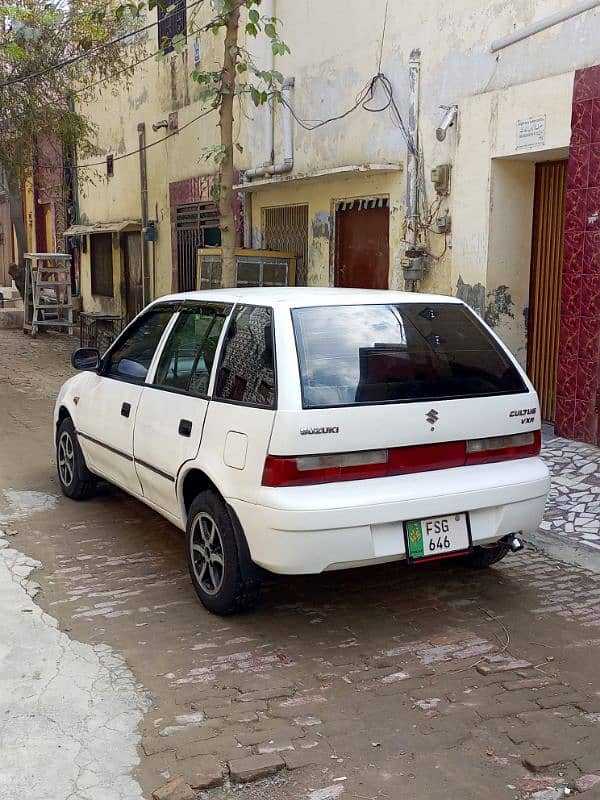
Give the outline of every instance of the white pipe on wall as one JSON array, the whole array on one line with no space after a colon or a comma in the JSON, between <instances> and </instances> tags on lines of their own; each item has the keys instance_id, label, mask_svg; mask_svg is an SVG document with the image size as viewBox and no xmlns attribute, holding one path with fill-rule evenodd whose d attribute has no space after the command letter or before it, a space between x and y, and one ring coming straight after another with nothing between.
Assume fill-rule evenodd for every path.
<instances>
[{"instance_id":1,"label":"white pipe on wall","mask_svg":"<svg viewBox=\"0 0 600 800\"><path fill-rule=\"evenodd\" d=\"M268 165L272 165L274 160L274 110L272 101L270 99L265 105L257 109L256 119L260 120L260 124L264 145L264 160L260 166L246 171L246 177L249 178L261 176L265 174L264 170ZM274 56L271 41L267 36L261 37L266 43L267 49L267 53L264 59L264 69L271 72L274 68ZM275 0L263 0L260 7L261 15L267 17L271 18L275 16Z\"/></svg>"},{"instance_id":2,"label":"white pipe on wall","mask_svg":"<svg viewBox=\"0 0 600 800\"><path fill-rule=\"evenodd\" d=\"M533 35L594 8L600 6L600 0L584 0L569 9L564 9L535 22L521 29L494 40L490 47L491 52L496 52L502 49L525 39Z\"/></svg>"},{"instance_id":3,"label":"white pipe on wall","mask_svg":"<svg viewBox=\"0 0 600 800\"><path fill-rule=\"evenodd\" d=\"M266 103L267 124L266 125L266 152L267 154L266 163L273 163L274 157L274 109L272 99ZM276 8L275 5L275 0L264 0L261 4L261 10L263 15L270 18L275 17ZM268 64L267 68L271 73L274 69L275 59L270 39L264 37L267 41L267 48L268 54L267 58Z\"/></svg>"},{"instance_id":4,"label":"white pipe on wall","mask_svg":"<svg viewBox=\"0 0 600 800\"><path fill-rule=\"evenodd\" d=\"M245 175L246 179L284 174L290 172L293 168L294 163L293 146L293 117L291 108L292 98L292 93L295 83L295 79L291 77L285 80L282 87L282 95L283 99L282 108L283 146L283 160L278 163L269 163L246 171Z\"/></svg>"},{"instance_id":5,"label":"white pipe on wall","mask_svg":"<svg viewBox=\"0 0 600 800\"><path fill-rule=\"evenodd\" d=\"M291 93L295 83L295 78L287 78L284 82L282 88L282 98L283 96L282 111L283 145L283 161L268 166L266 171L268 175L276 175L288 173L293 169L294 158L293 157L293 120L291 106Z\"/></svg>"},{"instance_id":6,"label":"white pipe on wall","mask_svg":"<svg viewBox=\"0 0 600 800\"><path fill-rule=\"evenodd\" d=\"M420 59L421 53L420 49L415 49L410 53L409 64L409 93L408 126L409 141L413 144L408 146L407 163L407 219L408 223L407 240L410 246L415 244L417 240L418 194L418 147L419 103L420 75Z\"/></svg>"}]
</instances>

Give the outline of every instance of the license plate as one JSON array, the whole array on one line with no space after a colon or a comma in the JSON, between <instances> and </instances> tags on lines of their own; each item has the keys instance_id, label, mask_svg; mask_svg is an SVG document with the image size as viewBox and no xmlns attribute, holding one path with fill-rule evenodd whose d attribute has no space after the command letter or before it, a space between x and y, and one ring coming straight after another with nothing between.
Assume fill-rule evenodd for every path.
<instances>
[{"instance_id":1,"label":"license plate","mask_svg":"<svg viewBox=\"0 0 600 800\"><path fill-rule=\"evenodd\" d=\"M419 520L411 520L404 523L406 546L406 554L409 562L436 559L469 551L471 546L471 540L467 514L462 513Z\"/></svg>"}]
</instances>

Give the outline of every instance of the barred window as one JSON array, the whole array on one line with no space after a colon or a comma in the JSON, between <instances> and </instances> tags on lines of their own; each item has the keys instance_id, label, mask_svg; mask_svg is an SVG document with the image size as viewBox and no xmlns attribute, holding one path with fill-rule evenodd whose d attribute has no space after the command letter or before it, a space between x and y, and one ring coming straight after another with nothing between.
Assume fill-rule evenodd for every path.
<instances>
[{"instance_id":1,"label":"barred window","mask_svg":"<svg viewBox=\"0 0 600 800\"><path fill-rule=\"evenodd\" d=\"M101 296L110 297L114 297L113 272L112 237L111 233L103 233L90 235L90 256L91 278L91 288L92 294Z\"/></svg>"},{"instance_id":2,"label":"barred window","mask_svg":"<svg viewBox=\"0 0 600 800\"><path fill-rule=\"evenodd\" d=\"M173 51L172 39L176 36L181 35L185 36L187 27L186 10L186 0L160 0L158 7L158 44L162 49L165 54Z\"/></svg>"}]
</instances>

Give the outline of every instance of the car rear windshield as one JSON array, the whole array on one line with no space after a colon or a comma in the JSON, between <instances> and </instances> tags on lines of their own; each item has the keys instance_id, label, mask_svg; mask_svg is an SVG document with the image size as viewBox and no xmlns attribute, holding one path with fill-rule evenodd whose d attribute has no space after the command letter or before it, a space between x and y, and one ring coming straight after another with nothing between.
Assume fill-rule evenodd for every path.
<instances>
[{"instance_id":1,"label":"car rear windshield","mask_svg":"<svg viewBox=\"0 0 600 800\"><path fill-rule=\"evenodd\" d=\"M406 303L395 305L357 305L298 308L292 311L299 361L303 407L308 408L465 398L526 392L527 388L512 362L471 311L461 304L439 303Z\"/></svg>"}]
</instances>

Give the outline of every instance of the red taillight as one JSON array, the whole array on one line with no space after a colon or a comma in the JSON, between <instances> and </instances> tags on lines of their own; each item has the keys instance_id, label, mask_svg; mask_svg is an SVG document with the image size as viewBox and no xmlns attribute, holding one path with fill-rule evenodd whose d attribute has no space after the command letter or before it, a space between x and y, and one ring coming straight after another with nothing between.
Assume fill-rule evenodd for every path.
<instances>
[{"instance_id":1,"label":"red taillight","mask_svg":"<svg viewBox=\"0 0 600 800\"><path fill-rule=\"evenodd\" d=\"M373 451L315 456L281 457L268 455L266 459L263 473L262 484L268 486L293 486L325 483L346 480L355 480L387 476L388 450Z\"/></svg>"},{"instance_id":2,"label":"red taillight","mask_svg":"<svg viewBox=\"0 0 600 800\"><path fill-rule=\"evenodd\" d=\"M539 454L541 446L541 431L515 435L465 441L460 441L349 453L288 457L268 455L265 462L262 480L264 486L278 487L310 485L415 473L528 457Z\"/></svg>"},{"instance_id":3,"label":"red taillight","mask_svg":"<svg viewBox=\"0 0 600 800\"><path fill-rule=\"evenodd\" d=\"M469 465L494 462L529 457L539 455L541 448L541 430L509 436L494 437L483 439L471 440L467 442L466 464Z\"/></svg>"}]
</instances>

